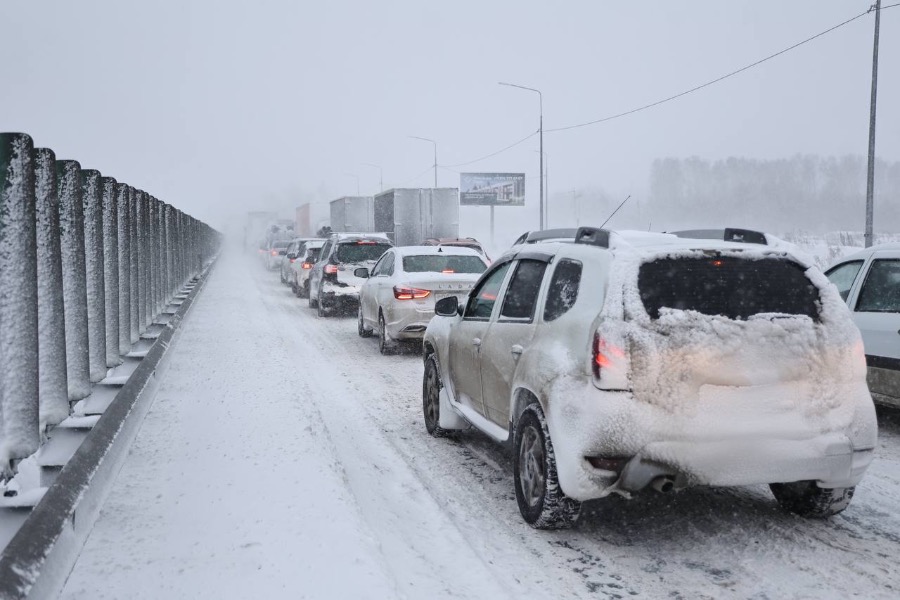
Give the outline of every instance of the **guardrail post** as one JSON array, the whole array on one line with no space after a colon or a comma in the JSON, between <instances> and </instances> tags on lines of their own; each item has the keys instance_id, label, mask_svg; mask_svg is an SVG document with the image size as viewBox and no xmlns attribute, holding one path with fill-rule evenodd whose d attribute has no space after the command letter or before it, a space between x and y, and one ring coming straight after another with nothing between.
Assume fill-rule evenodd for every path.
<instances>
[{"instance_id":1,"label":"guardrail post","mask_svg":"<svg viewBox=\"0 0 900 600\"><path fill-rule=\"evenodd\" d=\"M47 425L56 425L68 417L70 410L67 384L66 361L66 343L63 292L63 273L60 240L60 225L59 202L57 194L56 159L52 150L40 148L34 150L37 256L39 388L40 431L45 431Z\"/></svg>"},{"instance_id":2,"label":"guardrail post","mask_svg":"<svg viewBox=\"0 0 900 600\"><path fill-rule=\"evenodd\" d=\"M130 187L129 202L130 223L129 221L130 257L128 263L131 307L130 312L130 341L132 345L139 340L140 330L140 270L139 266L140 246L140 240L138 231L139 210L138 210L140 191Z\"/></svg>"},{"instance_id":3,"label":"guardrail post","mask_svg":"<svg viewBox=\"0 0 900 600\"><path fill-rule=\"evenodd\" d=\"M119 305L118 228L117 181L110 177L103 177L102 182L102 204L105 310L105 328L106 366L112 368L122 363L119 354L119 322L120 318Z\"/></svg>"},{"instance_id":4,"label":"guardrail post","mask_svg":"<svg viewBox=\"0 0 900 600\"><path fill-rule=\"evenodd\" d=\"M103 230L102 195L101 175L99 171L88 169L82 171L82 198L84 210L84 232L86 267L90 382L98 382L105 378L107 373L106 346L106 334Z\"/></svg>"},{"instance_id":5,"label":"guardrail post","mask_svg":"<svg viewBox=\"0 0 900 600\"><path fill-rule=\"evenodd\" d=\"M65 315L67 382L70 401L80 400L90 394L90 384L87 303L83 208L81 194L81 170L78 161L59 159L56 163L57 173L57 185L60 211L61 249L63 272L63 287Z\"/></svg>"},{"instance_id":6,"label":"guardrail post","mask_svg":"<svg viewBox=\"0 0 900 600\"><path fill-rule=\"evenodd\" d=\"M157 289L157 283L156 278L158 267L158 258L155 251L156 241L156 208L157 200L152 196L148 196L147 207L147 245L148 271L148 289L149 293L147 299L147 326L153 323L156 312L155 310Z\"/></svg>"},{"instance_id":7,"label":"guardrail post","mask_svg":"<svg viewBox=\"0 0 900 600\"><path fill-rule=\"evenodd\" d=\"M165 209L166 205L160 201L157 205L157 242L156 249L158 260L158 280L156 304L154 312L158 315L162 312L165 307L167 298L167 266L165 250L165 219L166 213Z\"/></svg>"},{"instance_id":8,"label":"guardrail post","mask_svg":"<svg viewBox=\"0 0 900 600\"><path fill-rule=\"evenodd\" d=\"M126 355L130 350L131 345L130 336L131 310L130 275L130 206L129 202L131 190L129 186L119 182L116 187L117 221L117 251L119 320L119 326L117 346L119 355Z\"/></svg>"},{"instance_id":9,"label":"guardrail post","mask_svg":"<svg viewBox=\"0 0 900 600\"><path fill-rule=\"evenodd\" d=\"M15 461L36 452L40 442L38 388L38 333L36 223L33 142L27 134L3 132L0 136L0 480L13 475Z\"/></svg>"},{"instance_id":10,"label":"guardrail post","mask_svg":"<svg viewBox=\"0 0 900 600\"><path fill-rule=\"evenodd\" d=\"M151 251L152 243L151 196L147 193L143 193L141 209L143 214L142 243L142 254L141 261L143 268L143 289L142 293L143 309L143 319L141 322L141 332L143 333L153 321L152 306L152 255Z\"/></svg>"},{"instance_id":11,"label":"guardrail post","mask_svg":"<svg viewBox=\"0 0 900 600\"><path fill-rule=\"evenodd\" d=\"M173 244L172 227L172 222L173 210L172 205L164 204L164 250L166 269L166 275L164 305L170 299L174 296L175 290L174 291L173 255L172 242Z\"/></svg>"},{"instance_id":12,"label":"guardrail post","mask_svg":"<svg viewBox=\"0 0 900 600\"><path fill-rule=\"evenodd\" d=\"M134 342L138 341L145 328L146 306L145 296L146 292L145 265L146 261L145 240L146 216L144 210L146 195L142 190L138 190L135 197L135 213L136 217L135 234L136 248L132 255L135 260L133 267L137 273L137 312L138 316L137 337L133 336Z\"/></svg>"}]
</instances>

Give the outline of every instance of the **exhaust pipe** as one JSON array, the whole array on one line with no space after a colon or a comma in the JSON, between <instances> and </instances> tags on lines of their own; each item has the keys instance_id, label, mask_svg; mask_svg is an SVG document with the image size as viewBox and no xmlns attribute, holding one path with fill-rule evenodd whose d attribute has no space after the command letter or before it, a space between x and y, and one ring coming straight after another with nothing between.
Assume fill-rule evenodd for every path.
<instances>
[{"instance_id":1,"label":"exhaust pipe","mask_svg":"<svg viewBox=\"0 0 900 600\"><path fill-rule=\"evenodd\" d=\"M674 489L674 481L672 477L666 476L661 476L652 480L651 485L655 490L661 493L671 493Z\"/></svg>"}]
</instances>

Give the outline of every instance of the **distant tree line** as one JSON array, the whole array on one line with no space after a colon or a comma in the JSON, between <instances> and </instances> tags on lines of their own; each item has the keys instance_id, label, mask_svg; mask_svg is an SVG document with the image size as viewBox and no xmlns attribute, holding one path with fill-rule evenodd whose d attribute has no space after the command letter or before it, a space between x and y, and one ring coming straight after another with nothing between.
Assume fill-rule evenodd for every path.
<instances>
[{"instance_id":1,"label":"distant tree line","mask_svg":"<svg viewBox=\"0 0 900 600\"><path fill-rule=\"evenodd\" d=\"M865 222L866 160L863 156L824 157L816 155L797 155L787 159L764 160L735 157L714 161L694 157L656 159L651 166L648 204L655 230L702 226L739 226L764 229L774 233L798 230L821 232L840 230L863 230ZM900 233L900 163L878 160L876 164L875 195L875 231Z\"/></svg>"}]
</instances>

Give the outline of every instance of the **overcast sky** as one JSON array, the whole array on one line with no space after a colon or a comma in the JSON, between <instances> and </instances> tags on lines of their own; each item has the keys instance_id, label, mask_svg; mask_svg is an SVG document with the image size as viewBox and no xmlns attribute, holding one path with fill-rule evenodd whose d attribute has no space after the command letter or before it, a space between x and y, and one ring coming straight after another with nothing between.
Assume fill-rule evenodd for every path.
<instances>
[{"instance_id":1,"label":"overcast sky","mask_svg":"<svg viewBox=\"0 0 900 600\"><path fill-rule=\"evenodd\" d=\"M491 153L538 129L538 97L497 83L507 81L543 90L545 129L561 127L614 114L675 94L752 62L867 10L871 0L672 0L555 2L509 1L179 1L136 2L3 0L0 4L0 131L28 131L39 145L143 189L214 225L224 224L227 214L262 208L273 201L286 208L311 200L322 202L355 192L377 193L380 173L365 162L383 166L385 186L431 186L432 145L406 136L437 139L439 164L457 164ZM545 136L551 195L577 188L602 188L614 194L645 194L650 161L667 156L779 158L803 152L830 155L866 153L874 15L868 15L821 38L729 80L661 106L611 122ZM885 159L900 160L900 10L899 6L882 13L877 151ZM526 172L529 193L525 213L537 222L538 137L493 158L455 170ZM439 186L458 186L458 173L440 168Z\"/></svg>"}]
</instances>

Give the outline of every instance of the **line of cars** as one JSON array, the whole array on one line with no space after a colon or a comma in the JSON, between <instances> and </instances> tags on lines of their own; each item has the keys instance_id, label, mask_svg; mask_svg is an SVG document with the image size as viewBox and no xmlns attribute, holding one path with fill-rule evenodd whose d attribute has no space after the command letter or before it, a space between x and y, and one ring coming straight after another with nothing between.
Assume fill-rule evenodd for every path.
<instances>
[{"instance_id":1,"label":"line of cars","mask_svg":"<svg viewBox=\"0 0 900 600\"><path fill-rule=\"evenodd\" d=\"M867 357L857 323L866 326L858 313L885 312L899 318L900 254L872 253L848 258L825 275L777 238L745 229L699 230L671 233L619 232L587 228L527 234L492 264L473 251L436 247L391 247L387 238L365 234L331 236L312 271L322 273L311 286L310 302L329 309L353 295L337 293L342 288L358 289L357 328L362 338L378 333L381 352L388 352L398 339L422 337L424 367L422 401L425 429L437 438L473 427L512 450L516 501L523 519L535 528L568 527L578 519L582 502L616 493L628 497L649 488L665 493L695 485L720 486L767 484L782 508L807 517L827 517L845 510L873 457L877 441L877 419L867 380ZM869 356L869 367L897 371L896 360L875 364ZM896 338L883 342L896 351Z\"/></svg>"}]
</instances>

